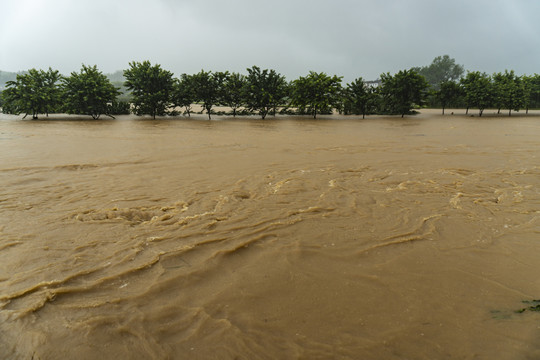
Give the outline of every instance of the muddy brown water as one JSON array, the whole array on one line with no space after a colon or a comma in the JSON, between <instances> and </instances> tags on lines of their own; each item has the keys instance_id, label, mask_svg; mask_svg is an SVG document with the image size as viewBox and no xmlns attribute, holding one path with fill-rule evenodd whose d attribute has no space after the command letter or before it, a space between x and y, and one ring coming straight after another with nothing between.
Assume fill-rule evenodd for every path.
<instances>
[{"instance_id":1,"label":"muddy brown water","mask_svg":"<svg viewBox=\"0 0 540 360\"><path fill-rule=\"evenodd\" d=\"M540 296L540 116L479 118L437 115L430 111L415 117L355 119L334 117L315 121L305 118L254 119L215 121L191 120L151 120L132 117L99 121L62 119L42 121L23 121L4 115L0 121L0 359L536 359L540 358L540 312L514 312Z\"/></svg>"}]
</instances>

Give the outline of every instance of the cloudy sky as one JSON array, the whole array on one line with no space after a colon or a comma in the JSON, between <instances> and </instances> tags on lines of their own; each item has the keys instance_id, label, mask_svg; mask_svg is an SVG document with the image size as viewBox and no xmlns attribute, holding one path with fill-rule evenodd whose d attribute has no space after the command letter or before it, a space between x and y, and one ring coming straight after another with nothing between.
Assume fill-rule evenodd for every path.
<instances>
[{"instance_id":1,"label":"cloudy sky","mask_svg":"<svg viewBox=\"0 0 540 360\"><path fill-rule=\"evenodd\" d=\"M81 64L96 65L105 73L127 68L130 61L150 60L175 73L195 73L201 70L245 72L246 68L255 65L276 70L291 80L312 70L343 76L346 82L359 76L374 80L383 72L394 72L414 66L428 65L436 56L448 54L469 70L479 70L491 73L511 68L519 74L540 73L540 1L536 0L192 0L0 0L0 70L11 71L52 67L66 74L80 69Z\"/></svg>"}]
</instances>

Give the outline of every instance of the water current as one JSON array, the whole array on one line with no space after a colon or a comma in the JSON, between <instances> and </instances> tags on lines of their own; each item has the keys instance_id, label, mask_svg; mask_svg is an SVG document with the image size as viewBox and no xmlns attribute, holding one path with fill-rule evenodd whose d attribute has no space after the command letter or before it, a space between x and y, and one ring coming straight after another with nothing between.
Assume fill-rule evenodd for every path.
<instances>
[{"instance_id":1,"label":"water current","mask_svg":"<svg viewBox=\"0 0 540 360\"><path fill-rule=\"evenodd\" d=\"M4 116L0 119L0 359L540 359L540 313L528 310L516 313L540 295L540 116L490 117L441 116L429 111L409 118L283 118L204 121L200 119L153 120L133 117L96 121L67 117L36 121Z\"/></svg>"}]
</instances>

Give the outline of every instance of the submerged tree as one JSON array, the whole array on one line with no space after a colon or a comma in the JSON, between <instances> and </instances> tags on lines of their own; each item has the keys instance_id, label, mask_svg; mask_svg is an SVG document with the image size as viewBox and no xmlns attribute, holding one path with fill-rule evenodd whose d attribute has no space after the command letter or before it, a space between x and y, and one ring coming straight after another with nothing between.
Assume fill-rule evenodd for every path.
<instances>
[{"instance_id":1,"label":"submerged tree","mask_svg":"<svg viewBox=\"0 0 540 360\"><path fill-rule=\"evenodd\" d=\"M344 93L344 101L345 113L350 113L363 116L365 119L365 115L374 111L377 103L377 94L375 88L366 84L361 77L346 85L347 86Z\"/></svg>"},{"instance_id":2,"label":"submerged tree","mask_svg":"<svg viewBox=\"0 0 540 360\"><path fill-rule=\"evenodd\" d=\"M448 106L456 106L461 98L463 93L462 88L457 82L453 81L445 81L440 84L439 90L435 92L435 95L442 107L442 114L445 115L445 108Z\"/></svg>"},{"instance_id":3,"label":"submerged tree","mask_svg":"<svg viewBox=\"0 0 540 360\"><path fill-rule=\"evenodd\" d=\"M318 73L310 71L308 75L294 80L291 87L291 104L298 107L303 110L307 110L315 119L318 113L330 113L337 105L341 93L341 77L335 76L329 76L324 73Z\"/></svg>"},{"instance_id":4,"label":"submerged tree","mask_svg":"<svg viewBox=\"0 0 540 360\"><path fill-rule=\"evenodd\" d=\"M501 90L503 95L501 105L502 103L502 107L509 110L509 116L511 116L512 109L518 111L525 106L526 102L525 95L526 97L526 90L522 81L521 77L516 76L513 70L509 71L505 70L504 74L499 74L502 78Z\"/></svg>"},{"instance_id":5,"label":"submerged tree","mask_svg":"<svg viewBox=\"0 0 540 360\"><path fill-rule=\"evenodd\" d=\"M507 86L505 77L501 72L495 73L491 76L492 87L491 88L491 105L498 109L499 114L504 105L506 93L506 86Z\"/></svg>"},{"instance_id":6,"label":"submerged tree","mask_svg":"<svg viewBox=\"0 0 540 360\"><path fill-rule=\"evenodd\" d=\"M525 105L527 115L530 107L540 107L540 75L538 74L527 76L523 76L523 83L525 90Z\"/></svg>"},{"instance_id":7,"label":"submerged tree","mask_svg":"<svg viewBox=\"0 0 540 360\"><path fill-rule=\"evenodd\" d=\"M244 105L245 101L246 82L246 78L244 75L237 73L231 73L225 80L223 85L223 89L222 104L231 108L233 112L233 117L236 117L237 109Z\"/></svg>"},{"instance_id":8,"label":"submerged tree","mask_svg":"<svg viewBox=\"0 0 540 360\"><path fill-rule=\"evenodd\" d=\"M203 107L207 112L209 120L211 119L211 110L213 106L219 104L223 96L223 84L228 76L228 72L214 72L216 73L202 71L197 74L193 75L193 83L196 101L203 102Z\"/></svg>"},{"instance_id":9,"label":"submerged tree","mask_svg":"<svg viewBox=\"0 0 540 360\"><path fill-rule=\"evenodd\" d=\"M166 114L168 109L171 105L171 95L173 88L173 74L166 70L162 69L160 65L153 65L148 61L141 62L130 62L130 69L124 71L124 75L126 79L125 86L132 92L134 108L137 115L147 114L152 116L154 119L159 115L161 116Z\"/></svg>"},{"instance_id":10,"label":"submerged tree","mask_svg":"<svg viewBox=\"0 0 540 360\"><path fill-rule=\"evenodd\" d=\"M103 114L113 117L110 113L112 104L115 103L117 96L121 93L115 88L107 77L97 69L97 66L90 67L83 64L80 73L72 72L70 77L64 79L63 94L65 111L70 114L79 114L90 115L93 119L97 119Z\"/></svg>"},{"instance_id":11,"label":"submerged tree","mask_svg":"<svg viewBox=\"0 0 540 360\"><path fill-rule=\"evenodd\" d=\"M39 114L48 114L56 111L59 107L61 97L60 92L59 83L61 76L57 70L52 70L50 67L48 71L32 69L24 74L18 74L15 81L8 81L6 84L7 88L3 92L2 97L4 102L3 107L3 112L18 115L25 112L24 119L31 113L33 119L37 119Z\"/></svg>"},{"instance_id":12,"label":"submerged tree","mask_svg":"<svg viewBox=\"0 0 540 360\"><path fill-rule=\"evenodd\" d=\"M246 105L251 110L258 111L262 118L265 119L268 113L273 109L275 114L277 106L282 105L287 97L287 83L284 76L281 75L274 70L270 70L266 69L261 71L260 67L255 66L247 69L248 72L246 88Z\"/></svg>"},{"instance_id":13,"label":"submerged tree","mask_svg":"<svg viewBox=\"0 0 540 360\"><path fill-rule=\"evenodd\" d=\"M388 73L380 75L382 80L381 91L382 99L384 108L383 111L393 114L401 114L402 118L415 106L421 106L424 102L426 98L428 85L424 77L412 69L400 71L393 76Z\"/></svg>"},{"instance_id":14,"label":"submerged tree","mask_svg":"<svg viewBox=\"0 0 540 360\"><path fill-rule=\"evenodd\" d=\"M490 77L486 73L482 73L478 71L468 72L466 76L460 80L465 96L465 101L467 105L467 114L469 107L475 107L479 109L479 116L482 116L484 109L492 104L492 98L493 90Z\"/></svg>"},{"instance_id":15,"label":"submerged tree","mask_svg":"<svg viewBox=\"0 0 540 360\"><path fill-rule=\"evenodd\" d=\"M191 105L196 102L196 97L194 79L193 75L182 74L180 78L175 80L174 87L173 85L172 100L174 106L183 107L185 108L185 112L189 117L192 110Z\"/></svg>"}]
</instances>

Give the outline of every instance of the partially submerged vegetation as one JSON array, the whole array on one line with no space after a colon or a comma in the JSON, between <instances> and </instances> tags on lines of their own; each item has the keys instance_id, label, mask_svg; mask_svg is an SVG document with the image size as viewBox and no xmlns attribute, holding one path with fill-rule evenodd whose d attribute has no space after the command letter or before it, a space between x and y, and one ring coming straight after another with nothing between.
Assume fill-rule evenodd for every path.
<instances>
[{"instance_id":1,"label":"partially submerged vegetation","mask_svg":"<svg viewBox=\"0 0 540 360\"><path fill-rule=\"evenodd\" d=\"M110 116L130 113L153 116L179 115L179 110L190 117L194 103L200 104L210 120L216 106L230 107L232 116L258 114L264 119L267 115L279 113L316 116L336 112L346 115L392 114L404 116L423 106L441 107L443 115L447 107L474 108L477 108L481 117L485 108L507 109L508 113L540 106L540 75L518 76L512 71L490 75L476 71L468 72L464 77L464 68L447 55L435 58L429 66L400 71L394 74L384 73L377 82L367 82L360 77L343 86L342 77L311 71L306 75L290 82L273 69L260 69L257 65L247 69L247 75L236 73L204 71L194 74L182 74L175 79L173 73L147 61L129 63L129 69L113 74L113 81L98 70L97 66L83 66L79 73L74 72L68 77L61 76L56 70L51 69L47 71L32 69L27 72L17 74L15 80L6 81L6 89L1 93L0 103L3 113L32 115L35 120L39 114L62 113L88 115L97 120L102 115Z\"/></svg>"},{"instance_id":2,"label":"partially submerged vegetation","mask_svg":"<svg viewBox=\"0 0 540 360\"><path fill-rule=\"evenodd\" d=\"M522 313L527 311L540 312L540 300L526 300L521 302L528 305L527 307L520 309L515 312L520 313Z\"/></svg>"}]
</instances>

